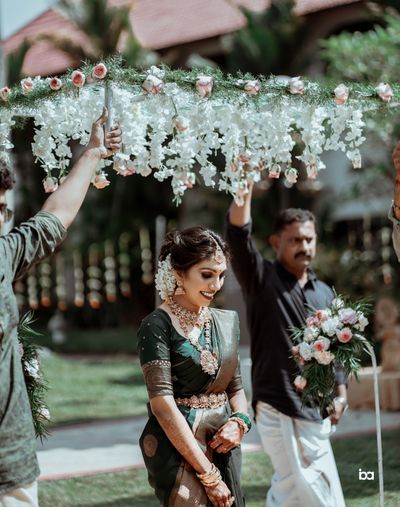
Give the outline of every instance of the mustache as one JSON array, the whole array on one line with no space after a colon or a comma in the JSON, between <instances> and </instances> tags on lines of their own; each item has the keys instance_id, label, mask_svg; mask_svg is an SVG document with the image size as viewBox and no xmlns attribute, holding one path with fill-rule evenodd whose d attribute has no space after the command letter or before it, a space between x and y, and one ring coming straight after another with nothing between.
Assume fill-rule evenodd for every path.
<instances>
[{"instance_id":1,"label":"mustache","mask_svg":"<svg viewBox=\"0 0 400 507\"><path fill-rule=\"evenodd\" d=\"M304 257L309 258L307 259L311 259L311 255L305 252L297 252L299 253L295 254L295 258Z\"/></svg>"}]
</instances>

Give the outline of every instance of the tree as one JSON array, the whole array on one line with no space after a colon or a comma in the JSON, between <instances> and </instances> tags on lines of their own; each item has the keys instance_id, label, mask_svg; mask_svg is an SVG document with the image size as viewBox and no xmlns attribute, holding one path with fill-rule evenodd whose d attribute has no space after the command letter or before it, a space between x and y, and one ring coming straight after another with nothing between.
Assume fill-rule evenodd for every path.
<instances>
[{"instance_id":1,"label":"tree","mask_svg":"<svg viewBox=\"0 0 400 507\"><path fill-rule=\"evenodd\" d=\"M259 13L241 9L247 20L247 26L225 39L228 50L226 61L226 69L230 72L236 72L240 71L266 75L273 74L295 74L304 69L308 57L301 49L307 33L305 18L295 14L293 10L294 4L293 0L274 0L269 8Z\"/></svg>"},{"instance_id":2,"label":"tree","mask_svg":"<svg viewBox=\"0 0 400 507\"><path fill-rule=\"evenodd\" d=\"M391 8L374 10L376 20L376 24L373 29L363 33L358 32L354 33L345 32L321 41L322 55L328 65L328 75L334 79L363 81L368 82L400 82L400 69L398 63L398 58L400 50L400 11Z\"/></svg>"}]
</instances>

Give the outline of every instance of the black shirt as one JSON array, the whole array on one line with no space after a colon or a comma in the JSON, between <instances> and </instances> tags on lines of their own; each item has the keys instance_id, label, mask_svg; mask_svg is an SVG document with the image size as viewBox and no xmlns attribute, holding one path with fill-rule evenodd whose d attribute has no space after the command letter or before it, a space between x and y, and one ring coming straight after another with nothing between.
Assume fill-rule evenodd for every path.
<instances>
[{"instance_id":1,"label":"black shirt","mask_svg":"<svg viewBox=\"0 0 400 507\"><path fill-rule=\"evenodd\" d=\"M321 417L317 409L303 404L300 396L293 384L295 377L301 373L298 364L291 357L291 349L293 345L290 335L290 328L304 326L311 306L314 310L328 307L334 296L333 291L323 282L318 280L314 272L310 270L307 283L302 289L296 277L290 273L277 261L271 262L263 258L257 250L251 237L251 222L242 227L233 226L228 220L226 232L227 239L232 251L232 265L244 295L251 338L253 405L258 401L266 402L281 412L291 417L320 421ZM337 371L336 380L338 384L345 383L345 377L342 371Z\"/></svg>"}]
</instances>

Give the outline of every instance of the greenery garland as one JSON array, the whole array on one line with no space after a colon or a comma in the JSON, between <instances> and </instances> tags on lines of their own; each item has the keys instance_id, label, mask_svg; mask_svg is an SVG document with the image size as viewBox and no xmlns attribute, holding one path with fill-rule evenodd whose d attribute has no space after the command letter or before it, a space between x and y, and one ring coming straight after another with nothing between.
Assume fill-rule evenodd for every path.
<instances>
[{"instance_id":1,"label":"greenery garland","mask_svg":"<svg viewBox=\"0 0 400 507\"><path fill-rule=\"evenodd\" d=\"M21 358L25 382L29 398L36 437L42 439L47 437L49 433L47 426L50 416L49 410L45 403L45 394L49 388L47 383L40 368L39 355L38 346L32 342L32 336L41 336L31 326L35 320L33 312L29 311L25 315L21 317L18 327L18 337L20 348Z\"/></svg>"},{"instance_id":2,"label":"greenery garland","mask_svg":"<svg viewBox=\"0 0 400 507\"><path fill-rule=\"evenodd\" d=\"M236 102L251 101L256 103L264 98L273 104L280 102L284 97L314 105L326 105L331 103L334 107L334 89L339 83L319 81L304 80L304 93L298 94L292 94L289 89L288 78L276 76L255 76L249 73L239 73L235 75L226 75L219 69L214 68L185 70L173 70L163 65L159 68L163 73L163 82L168 83L176 83L182 90L194 92L194 86L200 75L212 77L213 83L213 90L208 100ZM0 109L31 109L43 101L52 100L57 100L60 94L73 96L79 92L79 88L72 83L71 76L76 69L69 71L60 78L61 88L57 90L52 90L49 85L50 78L34 78L34 85L29 92L23 93L21 85L16 85L7 91L7 98L0 101ZM103 79L92 79L92 73L96 65L87 63L78 70L86 76L86 85L102 85L107 82L127 87L136 85L140 88L144 81L151 71L146 71L124 67L122 56L115 56L103 61L108 71ZM375 87L379 84L348 82L344 83L349 91L349 104L357 105L363 110L388 108L399 105L400 97L400 83L391 85L393 96L391 101L386 103L378 95ZM248 81L258 81L260 85L260 91L253 95L246 95L243 90L243 84Z\"/></svg>"}]
</instances>

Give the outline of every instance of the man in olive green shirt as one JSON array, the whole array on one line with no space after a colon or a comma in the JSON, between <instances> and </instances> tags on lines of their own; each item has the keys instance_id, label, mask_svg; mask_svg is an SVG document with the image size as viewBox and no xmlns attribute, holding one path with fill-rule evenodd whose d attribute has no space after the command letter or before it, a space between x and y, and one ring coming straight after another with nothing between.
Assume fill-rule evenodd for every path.
<instances>
[{"instance_id":1,"label":"man in olive green shirt","mask_svg":"<svg viewBox=\"0 0 400 507\"><path fill-rule=\"evenodd\" d=\"M103 128L107 118L107 111L105 108L102 115L93 125L91 135L88 145L61 186L48 197L39 213L4 236L0 236L0 507L38 507L36 478L40 475L35 449L35 439L32 417L22 369L21 358L18 347L17 328L19 318L16 300L12 286L14 280L21 276L35 263L52 254L57 245L64 239L67 229L74 219L82 203L96 168L101 159L109 156L121 148L121 131L117 126L105 135L108 148L105 147ZM3 162L0 166L0 229L11 217L11 213L7 208L6 191L13 187L13 178Z\"/></svg>"}]
</instances>

